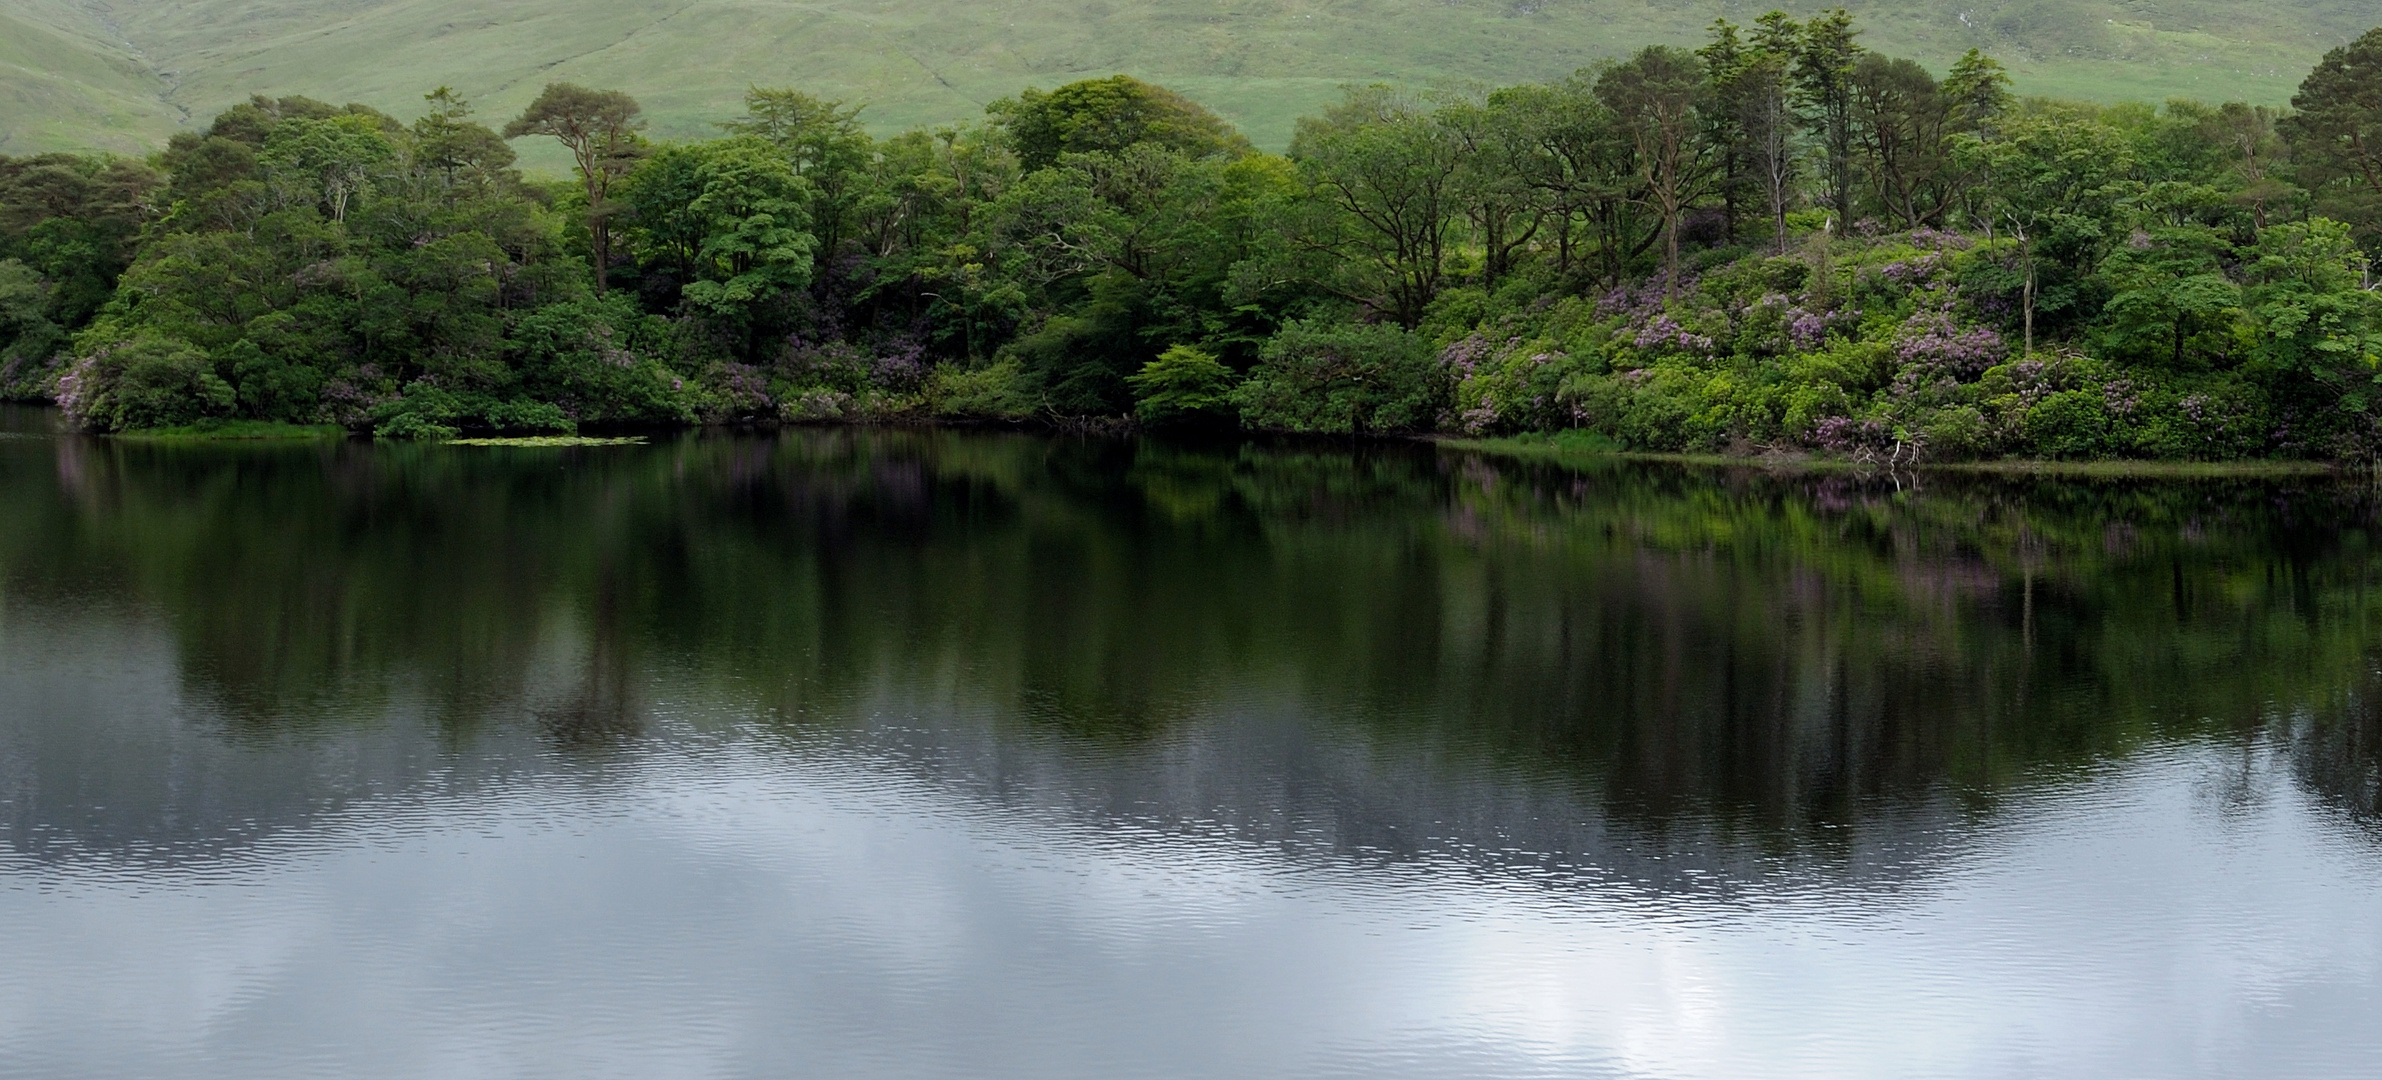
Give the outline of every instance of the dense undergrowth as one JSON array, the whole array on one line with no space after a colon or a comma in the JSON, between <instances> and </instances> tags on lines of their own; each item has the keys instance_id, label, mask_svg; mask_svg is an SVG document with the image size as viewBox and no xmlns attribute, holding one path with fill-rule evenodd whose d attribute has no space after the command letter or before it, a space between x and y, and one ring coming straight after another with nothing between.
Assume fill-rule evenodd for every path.
<instances>
[{"instance_id":1,"label":"dense undergrowth","mask_svg":"<svg viewBox=\"0 0 2382 1080\"><path fill-rule=\"evenodd\" d=\"M2235 104L2097 107L2010 97L1997 64L1973 52L1944 76L1862 50L1847 16L1726 25L1697 53L1659 47L1556 83L1420 100L1375 86L1302 123L1288 156L1267 155L1189 99L1121 76L995 102L985 124L872 139L849 108L792 91L757 90L717 141L653 144L627 96L558 84L498 133L443 89L410 125L364 107L257 98L147 162L70 156L0 159L0 393L53 401L90 431L251 431L321 424L402 439L668 425L926 418L1201 426L1334 434L1583 432L1601 445L1670 452L1817 454L1886 462L1991 458L2366 459L2381 449L2382 313L2367 258L2382 233L2382 30L2327 56L2286 112ZM578 162L571 180L534 182L515 171L510 138L553 138Z\"/></svg>"}]
</instances>

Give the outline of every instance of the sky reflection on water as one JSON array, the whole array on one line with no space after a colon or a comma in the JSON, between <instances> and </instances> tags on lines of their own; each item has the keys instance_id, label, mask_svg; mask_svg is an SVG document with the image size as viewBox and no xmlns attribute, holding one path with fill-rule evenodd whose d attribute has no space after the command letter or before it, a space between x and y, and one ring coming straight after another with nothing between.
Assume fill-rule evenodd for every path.
<instances>
[{"instance_id":1,"label":"sky reflection on water","mask_svg":"<svg viewBox=\"0 0 2382 1080\"><path fill-rule=\"evenodd\" d=\"M1271 450L1211 450L1163 460L1005 438L795 437L471 465L360 448L291 456L0 448L0 686L0 1068L11 1076L2351 1076L2382 1046L2382 843L2372 822L2373 748L2360 493L1959 489L1920 503L1724 476L1590 475L1503 467L1504 502L1472 501L1481 466L1430 454L1306 465ZM219 554L296 507L342 522L272 561ZM1242 486L1219 496L1190 482L1236 453ZM2189 518L2203 539L2160 548L2158 515ZM2138 535L2113 549L2096 519L2135 522Z\"/></svg>"}]
</instances>

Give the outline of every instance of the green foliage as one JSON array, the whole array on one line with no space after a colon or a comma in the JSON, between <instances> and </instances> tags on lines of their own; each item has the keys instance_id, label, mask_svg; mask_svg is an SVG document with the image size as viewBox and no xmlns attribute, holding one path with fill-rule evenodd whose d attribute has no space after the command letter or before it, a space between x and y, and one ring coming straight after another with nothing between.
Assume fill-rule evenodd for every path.
<instances>
[{"instance_id":1,"label":"green foliage","mask_svg":"<svg viewBox=\"0 0 2382 1080\"><path fill-rule=\"evenodd\" d=\"M1252 151L1249 141L1220 117L1178 93L1121 74L1102 79L1073 82L1047 93L1029 87L1014 98L995 102L987 109L1006 129L1023 166L1029 171L1049 167L1066 154L1118 154L1136 146L1155 145L1190 157L1237 156Z\"/></svg>"},{"instance_id":2,"label":"green foliage","mask_svg":"<svg viewBox=\"0 0 2382 1080\"><path fill-rule=\"evenodd\" d=\"M938 412L955 417L973 419L1022 420L1034 414L1036 405L1026 386L1022 367L1015 359L1005 359L979 368L968 369L952 363L938 366L931 376L928 393Z\"/></svg>"},{"instance_id":3,"label":"green foliage","mask_svg":"<svg viewBox=\"0 0 2382 1080\"><path fill-rule=\"evenodd\" d=\"M2024 434L2032 450L2039 456L2055 459L2094 458L2109 451L2110 417L2097 388L2054 391L2027 409L2024 418Z\"/></svg>"},{"instance_id":4,"label":"green foliage","mask_svg":"<svg viewBox=\"0 0 2382 1080\"><path fill-rule=\"evenodd\" d=\"M642 106L622 92L552 82L506 127L572 154L576 183L532 183L451 88L430 92L410 125L365 106L257 95L172 143L153 168L76 157L0 161L0 381L12 394L62 394L64 361L139 342L179 342L206 358L206 371L145 367L125 400L180 385L205 415L423 436L639 424L846 421L896 417L1240 422L1281 431L1499 436L1568 430L1641 450L1830 455L1889 464L1998 455L2367 457L2382 450L2381 318L2358 223L2310 213L2354 185L2307 125L2247 103L2106 107L2010 98L2001 66L1971 49L1945 75L1871 49L1867 29L1837 11L1715 26L1697 53L1659 46L1549 83L1427 96L1364 85L1300 125L1287 157L1253 152L1229 125L1179 94L1119 75L996 102L984 123L872 137L852 107L796 89L749 88L720 140L648 142ZM2356 135L2355 47L2310 77L2308 92Z\"/></svg>"},{"instance_id":5,"label":"green foliage","mask_svg":"<svg viewBox=\"0 0 2382 1080\"><path fill-rule=\"evenodd\" d=\"M641 314L627 298L615 296L574 300L548 305L521 317L511 336L514 369L518 372L520 394L556 407L569 422L546 424L560 430L580 424L645 424L684 423L694 418L684 379L659 359L667 351L667 333L657 319Z\"/></svg>"},{"instance_id":6,"label":"green foliage","mask_svg":"<svg viewBox=\"0 0 2382 1080\"><path fill-rule=\"evenodd\" d=\"M253 441L314 441L344 439L350 433L336 425L301 425L259 420L209 418L185 425L140 430L126 436L136 441L192 442Z\"/></svg>"},{"instance_id":7,"label":"green foliage","mask_svg":"<svg viewBox=\"0 0 2382 1080\"><path fill-rule=\"evenodd\" d=\"M2382 238L2382 28L2377 28L2325 54L2291 99L2292 111L2279 125L2296 150L2295 163L2325 213L2351 223L2369 245Z\"/></svg>"},{"instance_id":8,"label":"green foliage","mask_svg":"<svg viewBox=\"0 0 2382 1080\"><path fill-rule=\"evenodd\" d=\"M0 398L19 400L41 397L49 370L48 360L67 342L67 335L49 317L52 286L38 273L15 259L0 260Z\"/></svg>"},{"instance_id":9,"label":"green foliage","mask_svg":"<svg viewBox=\"0 0 2382 1080\"><path fill-rule=\"evenodd\" d=\"M1319 434L1385 434L1428 430L1446 403L1445 380L1427 340L1391 324L1338 325L1292 321L1263 346L1260 363L1229 396L1245 424L1254 429Z\"/></svg>"},{"instance_id":10,"label":"green foliage","mask_svg":"<svg viewBox=\"0 0 2382 1080\"><path fill-rule=\"evenodd\" d=\"M684 285L683 296L688 306L716 317L742 323L755 319L758 307L809 282L814 239L806 229L808 186L774 147L758 138L746 137L689 149L699 157L692 174L694 196L681 211L700 236L692 258L693 279Z\"/></svg>"},{"instance_id":11,"label":"green foliage","mask_svg":"<svg viewBox=\"0 0 2382 1080\"><path fill-rule=\"evenodd\" d=\"M1345 101L1316 118L1302 120L1290 152L1309 195L1284 217L1293 239L1292 257L1304 256L1297 271L1319 287L1409 328L1417 324L1449 277L1448 256L1464 201L1459 185L1466 148L1447 125L1439 123L1422 102L1382 86L1350 90Z\"/></svg>"},{"instance_id":12,"label":"green foliage","mask_svg":"<svg viewBox=\"0 0 2382 1080\"><path fill-rule=\"evenodd\" d=\"M42 156L20 159L0 158L0 397L19 400L46 396L74 332L87 324L107 302L123 272L135 257L141 231L153 214L153 202L165 178L146 165L106 157Z\"/></svg>"},{"instance_id":13,"label":"green foliage","mask_svg":"<svg viewBox=\"0 0 2382 1080\"><path fill-rule=\"evenodd\" d=\"M350 114L316 119L292 118L275 124L256 160L282 205L317 203L333 221L344 221L349 202L366 189L375 174L396 156L396 150L376 117Z\"/></svg>"},{"instance_id":14,"label":"green foliage","mask_svg":"<svg viewBox=\"0 0 2382 1080\"><path fill-rule=\"evenodd\" d=\"M1173 345L1128 378L1136 397L1135 413L1145 424L1196 423L1229 416L1229 395L1235 380L1234 373L1209 353L1188 345Z\"/></svg>"},{"instance_id":15,"label":"green foliage","mask_svg":"<svg viewBox=\"0 0 2382 1080\"><path fill-rule=\"evenodd\" d=\"M107 344L76 360L60 380L58 402L70 421L91 430L109 432L182 426L233 413L236 392L214 371L214 363L204 352L185 342L163 337L143 336Z\"/></svg>"}]
</instances>

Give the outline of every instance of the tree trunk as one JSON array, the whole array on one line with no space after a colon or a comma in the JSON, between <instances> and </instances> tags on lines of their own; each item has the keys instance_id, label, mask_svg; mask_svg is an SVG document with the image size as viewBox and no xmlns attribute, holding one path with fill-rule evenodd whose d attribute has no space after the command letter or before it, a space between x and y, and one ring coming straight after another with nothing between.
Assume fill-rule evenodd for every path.
<instances>
[{"instance_id":1,"label":"tree trunk","mask_svg":"<svg viewBox=\"0 0 2382 1080\"><path fill-rule=\"evenodd\" d=\"M595 287L599 296L605 294L608 289L609 240L608 221L591 211L591 242L594 264Z\"/></svg>"},{"instance_id":2,"label":"tree trunk","mask_svg":"<svg viewBox=\"0 0 2382 1080\"><path fill-rule=\"evenodd\" d=\"M2036 282L2036 275L2030 251L2027 261L2027 267L2023 290L2023 307L2024 349L2026 357L2031 358L2035 350L2034 343L2034 313Z\"/></svg>"},{"instance_id":3,"label":"tree trunk","mask_svg":"<svg viewBox=\"0 0 2382 1080\"><path fill-rule=\"evenodd\" d=\"M1665 289L1664 298L1666 303L1674 298L1677 284L1679 260L1679 230L1681 213L1677 209L1667 210L1665 217Z\"/></svg>"},{"instance_id":4,"label":"tree trunk","mask_svg":"<svg viewBox=\"0 0 2382 1080\"><path fill-rule=\"evenodd\" d=\"M1782 258L1787 250L1787 234L1784 184L1773 186L1771 199L1775 233L1776 254Z\"/></svg>"}]
</instances>

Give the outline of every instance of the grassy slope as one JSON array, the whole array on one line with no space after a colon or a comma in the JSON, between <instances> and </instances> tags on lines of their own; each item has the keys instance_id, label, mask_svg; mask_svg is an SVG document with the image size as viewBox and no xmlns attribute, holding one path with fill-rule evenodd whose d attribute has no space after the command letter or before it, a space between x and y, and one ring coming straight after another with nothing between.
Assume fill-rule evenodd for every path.
<instances>
[{"instance_id":1,"label":"grassy slope","mask_svg":"<svg viewBox=\"0 0 2382 1080\"><path fill-rule=\"evenodd\" d=\"M183 121L183 114L164 97L171 85L143 58L136 55L94 14L62 0L10 0L0 11L0 153L21 153L56 148L93 149L134 152L154 146Z\"/></svg>"},{"instance_id":2,"label":"grassy slope","mask_svg":"<svg viewBox=\"0 0 2382 1080\"><path fill-rule=\"evenodd\" d=\"M159 142L186 111L201 118L255 90L361 101L410 117L423 91L444 82L479 100L491 118L511 113L553 78L622 87L645 102L659 135L693 135L732 112L747 84L790 84L871 105L864 117L881 130L975 117L983 102L1034 85L1123 70L1177 87L1234 118L1264 146L1284 145L1293 119L1329 101L1343 82L1498 83L1550 77L1650 41L1692 41L1717 14L1744 21L1768 5L1722 0L697 0L115 0L105 22L72 0L12 0L0 21L0 130L7 151ZM2010 62L2022 91L2101 99L2194 96L2280 102L2323 49L2382 21L2382 0L1873 0L1852 4L1875 47L1941 64L1974 44Z\"/></svg>"}]
</instances>

